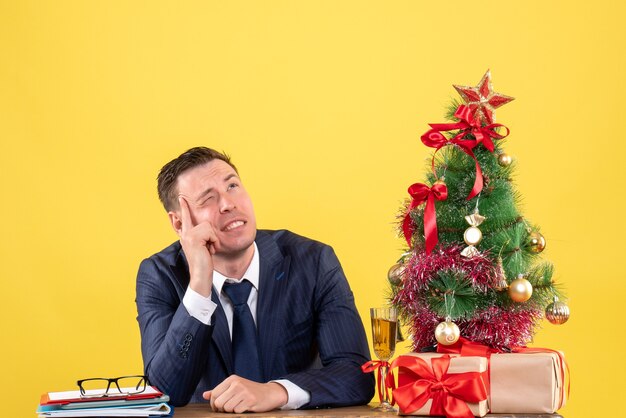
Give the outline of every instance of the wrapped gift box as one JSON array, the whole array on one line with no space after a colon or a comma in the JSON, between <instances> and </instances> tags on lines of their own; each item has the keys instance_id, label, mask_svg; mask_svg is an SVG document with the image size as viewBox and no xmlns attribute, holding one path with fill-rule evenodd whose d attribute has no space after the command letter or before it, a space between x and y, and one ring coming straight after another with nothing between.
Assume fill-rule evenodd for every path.
<instances>
[{"instance_id":1,"label":"wrapped gift box","mask_svg":"<svg viewBox=\"0 0 626 418\"><path fill-rule=\"evenodd\" d=\"M486 357L464 356L449 354L451 358L448 373L461 373L469 371L478 371L483 372L485 383L489 392L488 401L467 404L475 416L483 416L488 412L496 414L552 414L564 406L566 401L564 356L556 351L539 349L526 349L527 352L509 353L496 353L491 355L488 364ZM430 400L415 411L399 411L404 415L429 415L432 401ZM442 353L410 353L403 356L415 356L424 360L430 365L431 359L441 357ZM398 387L413 383L409 375L400 368L398 374Z\"/></svg>"},{"instance_id":2,"label":"wrapped gift box","mask_svg":"<svg viewBox=\"0 0 626 418\"><path fill-rule=\"evenodd\" d=\"M564 370L565 366L556 352L534 352L532 353L504 353L491 355L490 362L490 409L492 413L553 413L565 405Z\"/></svg>"},{"instance_id":3,"label":"wrapped gift box","mask_svg":"<svg viewBox=\"0 0 626 418\"><path fill-rule=\"evenodd\" d=\"M469 357L451 356L447 374L460 374L468 372L476 372L480 373L476 377L478 385L484 388L485 394L487 391L485 383L487 368L487 359L483 357ZM394 390L394 397L400 406L402 406L397 396L397 390L404 386L413 385L415 381L415 376L402 367L398 368L398 389ZM481 417L487 414L488 410L488 403L485 395L485 400L477 402L465 402L473 415ZM428 399L422 406L415 410L411 411L404 410L400 407L400 415L430 415L433 399ZM425 361L432 372L432 359L442 357L446 354L436 353L409 353L399 357L417 357Z\"/></svg>"}]
</instances>

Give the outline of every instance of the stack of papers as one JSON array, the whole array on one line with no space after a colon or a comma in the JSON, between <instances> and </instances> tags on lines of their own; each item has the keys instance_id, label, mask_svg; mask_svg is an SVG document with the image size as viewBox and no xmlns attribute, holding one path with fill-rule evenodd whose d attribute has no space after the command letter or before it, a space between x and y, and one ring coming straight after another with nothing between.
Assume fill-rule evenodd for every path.
<instances>
[{"instance_id":1,"label":"stack of papers","mask_svg":"<svg viewBox=\"0 0 626 418\"><path fill-rule=\"evenodd\" d=\"M39 418L48 417L160 417L173 415L173 409L167 404L169 397L152 386L148 386L144 392L132 395L126 395L122 394L104 397L82 397L79 391L52 392L42 395L39 407L36 409ZM123 392L132 389L130 388L122 388Z\"/></svg>"}]
</instances>

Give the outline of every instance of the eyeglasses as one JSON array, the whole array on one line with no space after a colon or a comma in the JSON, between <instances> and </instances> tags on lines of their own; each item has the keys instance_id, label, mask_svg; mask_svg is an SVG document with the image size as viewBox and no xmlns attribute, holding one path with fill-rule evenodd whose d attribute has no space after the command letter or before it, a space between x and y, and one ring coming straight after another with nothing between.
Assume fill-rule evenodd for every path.
<instances>
[{"instance_id":1,"label":"eyeglasses","mask_svg":"<svg viewBox=\"0 0 626 418\"><path fill-rule=\"evenodd\" d=\"M147 376L139 375L125 376L113 378L93 378L78 380L77 385L79 386L81 398L112 397L136 394L144 392L150 384Z\"/></svg>"}]
</instances>

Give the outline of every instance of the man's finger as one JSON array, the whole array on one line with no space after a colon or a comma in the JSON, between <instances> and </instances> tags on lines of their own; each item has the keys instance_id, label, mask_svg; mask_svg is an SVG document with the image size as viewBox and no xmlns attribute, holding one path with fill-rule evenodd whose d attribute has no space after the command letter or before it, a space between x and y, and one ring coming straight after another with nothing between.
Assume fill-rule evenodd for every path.
<instances>
[{"instance_id":1,"label":"man's finger","mask_svg":"<svg viewBox=\"0 0 626 418\"><path fill-rule=\"evenodd\" d=\"M211 392L210 400L209 398L211 409L214 411L219 411L224 402L220 402L220 408L216 404L216 400L230 387L230 383L227 379L219 384L209 392Z\"/></svg>"},{"instance_id":2,"label":"man's finger","mask_svg":"<svg viewBox=\"0 0 626 418\"><path fill-rule=\"evenodd\" d=\"M227 412L232 412L243 413L248 409L244 401L243 397L235 393L224 403L224 404L222 409Z\"/></svg>"},{"instance_id":3,"label":"man's finger","mask_svg":"<svg viewBox=\"0 0 626 418\"><path fill-rule=\"evenodd\" d=\"M179 198L179 203L181 215L181 226L183 231L187 231L193 227L188 203L186 199L181 195Z\"/></svg>"},{"instance_id":4,"label":"man's finger","mask_svg":"<svg viewBox=\"0 0 626 418\"><path fill-rule=\"evenodd\" d=\"M209 400L209 405L210 403L211 410L216 412L218 411L216 406L215 403L216 395L215 397L212 393L211 396Z\"/></svg>"},{"instance_id":5,"label":"man's finger","mask_svg":"<svg viewBox=\"0 0 626 418\"><path fill-rule=\"evenodd\" d=\"M212 391L204 391L202 395L205 400L209 400L211 399L211 395Z\"/></svg>"}]
</instances>

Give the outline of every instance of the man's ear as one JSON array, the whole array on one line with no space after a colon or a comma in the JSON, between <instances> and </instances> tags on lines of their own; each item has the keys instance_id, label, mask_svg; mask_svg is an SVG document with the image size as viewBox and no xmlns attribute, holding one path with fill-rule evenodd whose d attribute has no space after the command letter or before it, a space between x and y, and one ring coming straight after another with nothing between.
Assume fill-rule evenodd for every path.
<instances>
[{"instance_id":1,"label":"man's ear","mask_svg":"<svg viewBox=\"0 0 626 418\"><path fill-rule=\"evenodd\" d=\"M182 232L182 222L180 216L174 211L169 211L168 214L169 219L172 226L177 235L180 237Z\"/></svg>"}]
</instances>

